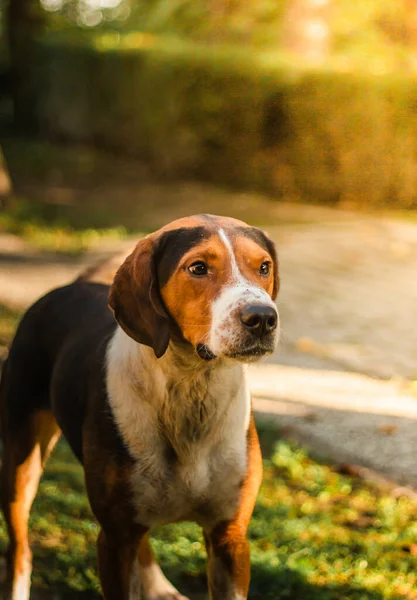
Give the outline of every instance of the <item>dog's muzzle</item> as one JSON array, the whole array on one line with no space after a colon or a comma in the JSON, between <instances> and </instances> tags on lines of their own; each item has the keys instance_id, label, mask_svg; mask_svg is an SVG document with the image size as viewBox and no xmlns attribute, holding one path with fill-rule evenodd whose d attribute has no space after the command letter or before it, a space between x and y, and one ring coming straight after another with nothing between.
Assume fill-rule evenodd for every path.
<instances>
[{"instance_id":1,"label":"dog's muzzle","mask_svg":"<svg viewBox=\"0 0 417 600\"><path fill-rule=\"evenodd\" d=\"M217 333L218 345L214 347L205 343L198 343L196 350L201 359L209 361L221 356L232 358L246 362L251 362L273 352L278 338L277 330L279 325L278 313L275 307L268 304L255 303L244 305L228 314L224 322L219 327Z\"/></svg>"}]
</instances>

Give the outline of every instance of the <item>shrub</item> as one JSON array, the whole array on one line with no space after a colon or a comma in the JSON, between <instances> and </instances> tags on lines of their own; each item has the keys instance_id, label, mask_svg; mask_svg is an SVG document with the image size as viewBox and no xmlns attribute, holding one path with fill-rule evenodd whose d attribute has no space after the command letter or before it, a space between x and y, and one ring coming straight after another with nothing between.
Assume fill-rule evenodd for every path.
<instances>
[{"instance_id":1,"label":"shrub","mask_svg":"<svg viewBox=\"0 0 417 600\"><path fill-rule=\"evenodd\" d=\"M147 160L159 175L198 177L215 182L255 188L290 198L335 204L339 202L409 207L416 206L417 83L411 76L373 75L366 72L340 73L335 70L295 67L277 56L233 48L213 48L140 33L122 35L115 33L72 39L62 35L40 43L37 102L39 123L44 132L53 137L92 143Z\"/></svg>"}]
</instances>

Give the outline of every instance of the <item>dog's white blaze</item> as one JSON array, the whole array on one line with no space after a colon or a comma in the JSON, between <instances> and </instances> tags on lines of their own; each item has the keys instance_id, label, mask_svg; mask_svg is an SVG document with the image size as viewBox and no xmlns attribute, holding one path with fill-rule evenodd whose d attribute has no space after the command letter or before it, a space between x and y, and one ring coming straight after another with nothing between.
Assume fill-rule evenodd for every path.
<instances>
[{"instance_id":1,"label":"dog's white blaze","mask_svg":"<svg viewBox=\"0 0 417 600\"><path fill-rule=\"evenodd\" d=\"M261 304L277 308L267 292L262 288L253 284L246 279L240 271L232 245L229 239L223 229L219 229L219 236L228 251L230 257L231 273L229 283L215 300L212 305L212 322L208 345L211 351L216 355L220 355L237 346L241 335L241 328L234 315L237 309L252 304ZM278 341L278 329L277 327L276 342Z\"/></svg>"},{"instance_id":2,"label":"dog's white blaze","mask_svg":"<svg viewBox=\"0 0 417 600\"><path fill-rule=\"evenodd\" d=\"M230 257L231 261L232 281L239 281L244 279L238 267L234 251L230 241L223 229L219 229L219 236L228 250Z\"/></svg>"}]
</instances>

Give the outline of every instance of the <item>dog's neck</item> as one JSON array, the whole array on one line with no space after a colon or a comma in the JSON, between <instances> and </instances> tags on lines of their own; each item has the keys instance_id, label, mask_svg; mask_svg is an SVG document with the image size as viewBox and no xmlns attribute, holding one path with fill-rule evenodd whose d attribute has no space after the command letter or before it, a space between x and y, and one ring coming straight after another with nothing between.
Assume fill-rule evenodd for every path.
<instances>
[{"instance_id":1,"label":"dog's neck","mask_svg":"<svg viewBox=\"0 0 417 600\"><path fill-rule=\"evenodd\" d=\"M171 342L163 357L156 359L152 349L137 343L129 337L118 327L109 345L107 355L107 388L110 402L116 421L125 436L134 437L134 422L139 422L146 418L158 422L173 445L177 446L180 440L201 435L210 435L210 431L215 429L233 405L233 398L242 398L242 402L249 404L243 365L235 362L228 362L217 359L213 361L204 361L186 345Z\"/></svg>"},{"instance_id":2,"label":"dog's neck","mask_svg":"<svg viewBox=\"0 0 417 600\"><path fill-rule=\"evenodd\" d=\"M109 345L107 355L107 367L108 375L116 369L130 384L137 388L153 386L153 395L165 394L165 387L169 390L186 382L204 382L208 385L213 378L218 379L220 375L228 375L235 370L242 371L243 365L236 363L222 361L218 359L211 361L202 360L189 344L171 341L165 353L160 359L156 359L153 350L146 346L139 344L130 337L118 326Z\"/></svg>"}]
</instances>

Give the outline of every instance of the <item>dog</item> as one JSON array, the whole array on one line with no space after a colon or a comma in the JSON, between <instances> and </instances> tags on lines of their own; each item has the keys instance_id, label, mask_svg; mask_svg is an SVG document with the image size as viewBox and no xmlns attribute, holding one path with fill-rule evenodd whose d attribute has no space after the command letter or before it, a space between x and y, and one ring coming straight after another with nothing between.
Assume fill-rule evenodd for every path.
<instances>
[{"instance_id":1,"label":"dog","mask_svg":"<svg viewBox=\"0 0 417 600\"><path fill-rule=\"evenodd\" d=\"M98 572L105 600L186 600L165 577L153 556L148 537L153 526L187 520L197 522L203 529L208 557L208 583L210 600L246 600L250 581L250 558L246 533L262 478L262 460L245 373L245 365L274 351L279 337L279 319L275 301L279 287L278 262L274 245L264 232L232 218L200 215L179 219L140 240L118 270L110 287L82 277L66 286L51 291L29 308L19 325L3 370L0 388L1 428L4 447L1 480L1 500L9 536L5 600L29 600L32 556L28 540L28 517L45 462L62 432L84 469L89 503L101 527L97 542Z\"/></svg>"}]
</instances>

